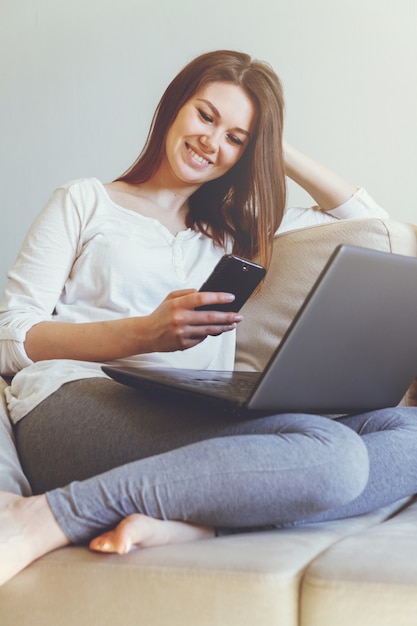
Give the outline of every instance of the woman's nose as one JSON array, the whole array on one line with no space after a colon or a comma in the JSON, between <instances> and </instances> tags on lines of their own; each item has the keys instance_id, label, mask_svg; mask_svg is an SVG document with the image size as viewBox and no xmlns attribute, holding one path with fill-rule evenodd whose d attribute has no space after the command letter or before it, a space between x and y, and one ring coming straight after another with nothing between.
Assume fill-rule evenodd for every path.
<instances>
[{"instance_id":1,"label":"woman's nose","mask_svg":"<svg viewBox=\"0 0 417 626\"><path fill-rule=\"evenodd\" d=\"M213 153L217 152L218 146L218 141L214 135L210 134L211 135L204 135L200 137L200 142L204 150L209 153Z\"/></svg>"}]
</instances>

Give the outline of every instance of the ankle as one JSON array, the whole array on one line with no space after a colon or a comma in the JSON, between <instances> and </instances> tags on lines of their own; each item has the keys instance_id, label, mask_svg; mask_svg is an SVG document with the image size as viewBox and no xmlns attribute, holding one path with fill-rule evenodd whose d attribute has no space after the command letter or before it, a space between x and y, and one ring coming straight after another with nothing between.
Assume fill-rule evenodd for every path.
<instances>
[{"instance_id":1,"label":"ankle","mask_svg":"<svg viewBox=\"0 0 417 626\"><path fill-rule=\"evenodd\" d=\"M42 546L48 547L48 551L69 545L70 541L59 525L56 519L45 495L33 496L27 504L29 510L32 516L36 515L35 523L36 527L40 529L38 533L38 538Z\"/></svg>"}]
</instances>

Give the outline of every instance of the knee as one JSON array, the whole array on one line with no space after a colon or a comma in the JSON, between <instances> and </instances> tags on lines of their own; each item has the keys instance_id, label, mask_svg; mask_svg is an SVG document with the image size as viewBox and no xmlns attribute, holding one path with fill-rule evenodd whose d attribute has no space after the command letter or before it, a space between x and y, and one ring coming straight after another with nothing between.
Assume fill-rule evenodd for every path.
<instances>
[{"instance_id":1,"label":"knee","mask_svg":"<svg viewBox=\"0 0 417 626\"><path fill-rule=\"evenodd\" d=\"M388 409L383 409L374 413L373 415L377 424L380 423L380 429L383 430L400 431L405 432L411 435L413 434L417 434L417 407L413 407L396 407Z\"/></svg>"},{"instance_id":2,"label":"knee","mask_svg":"<svg viewBox=\"0 0 417 626\"><path fill-rule=\"evenodd\" d=\"M392 407L373 411L360 415L342 418L340 421L361 435L369 435L374 433L389 432L403 432L412 436L417 433L417 407Z\"/></svg>"},{"instance_id":3,"label":"knee","mask_svg":"<svg viewBox=\"0 0 417 626\"><path fill-rule=\"evenodd\" d=\"M369 477L369 455L363 439L355 432L343 425L332 421L332 427L327 439L325 461L321 482L321 497L320 508L326 510L345 505L357 498L366 487Z\"/></svg>"},{"instance_id":4,"label":"knee","mask_svg":"<svg viewBox=\"0 0 417 626\"><path fill-rule=\"evenodd\" d=\"M370 465L368 451L362 438L356 431L337 420L311 415L293 415L291 420L285 420L285 426L278 431L281 436L291 435L300 444L299 453L302 457L300 461L305 473L303 482L299 487L299 497L309 509L308 514L320 512L347 504L359 496L365 488L368 482Z\"/></svg>"}]
</instances>

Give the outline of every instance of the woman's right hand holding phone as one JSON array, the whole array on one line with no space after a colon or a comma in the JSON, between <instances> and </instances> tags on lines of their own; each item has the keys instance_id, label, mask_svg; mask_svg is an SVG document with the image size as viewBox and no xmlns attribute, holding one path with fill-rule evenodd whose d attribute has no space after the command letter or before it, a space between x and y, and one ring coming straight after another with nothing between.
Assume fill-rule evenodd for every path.
<instances>
[{"instance_id":1,"label":"woman's right hand holding phone","mask_svg":"<svg viewBox=\"0 0 417 626\"><path fill-rule=\"evenodd\" d=\"M205 339L208 335L214 336L235 329L237 324L242 320L242 315L234 312L225 312L213 310L195 310L201 306L221 304L233 302L234 298L233 294L221 292L201 292L194 290L184 290L171 292L156 310L148 316L150 335L153 339L153 351L161 352L187 349L196 345Z\"/></svg>"}]
</instances>

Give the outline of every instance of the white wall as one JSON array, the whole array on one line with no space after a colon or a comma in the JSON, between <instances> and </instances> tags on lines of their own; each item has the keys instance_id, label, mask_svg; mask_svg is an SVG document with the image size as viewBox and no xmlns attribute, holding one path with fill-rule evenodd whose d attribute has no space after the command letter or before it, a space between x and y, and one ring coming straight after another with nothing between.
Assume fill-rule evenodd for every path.
<instances>
[{"instance_id":1,"label":"white wall","mask_svg":"<svg viewBox=\"0 0 417 626\"><path fill-rule=\"evenodd\" d=\"M0 0L0 131L2 239L0 249L0 288L4 286L6 268L13 262L25 231L56 185L79 176L96 176L106 181L118 175L134 160L141 148L154 107L168 82L186 62L201 52L218 48L238 48L270 62L284 82L287 105L287 138L298 147L333 167L353 182L364 185L396 219L416 222L414 189L417 137L417 0L213 0L203 3L192 0L13 0ZM304 195L290 186L291 203L308 203Z\"/></svg>"}]
</instances>

